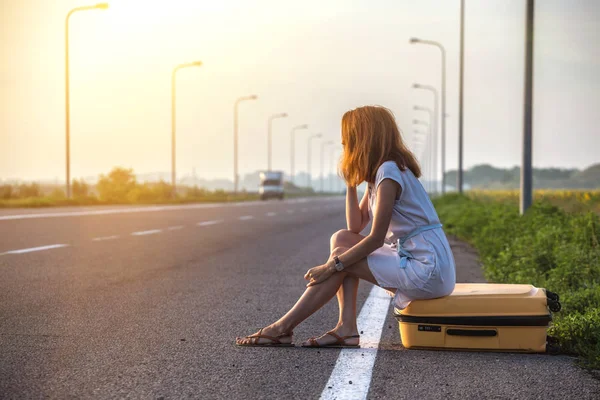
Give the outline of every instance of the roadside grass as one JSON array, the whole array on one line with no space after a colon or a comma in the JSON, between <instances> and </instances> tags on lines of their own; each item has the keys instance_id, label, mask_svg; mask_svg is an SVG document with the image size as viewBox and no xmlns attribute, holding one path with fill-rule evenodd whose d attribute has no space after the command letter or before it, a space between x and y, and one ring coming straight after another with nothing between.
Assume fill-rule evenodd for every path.
<instances>
[{"instance_id":1,"label":"roadside grass","mask_svg":"<svg viewBox=\"0 0 600 400\"><path fill-rule=\"evenodd\" d=\"M433 199L434 204L446 231L472 244L479 252L483 265L484 273L488 281L502 283L525 283L546 288L561 295L562 311L554 315L554 322L549 333L558 339L564 353L580 355L583 366L600 369L600 217L592 211L567 211L548 198L538 198L524 216L519 216L518 207L513 199L500 196L495 199L488 193L482 197L480 193L470 193L466 196L450 194Z\"/></svg>"},{"instance_id":2,"label":"roadside grass","mask_svg":"<svg viewBox=\"0 0 600 400\"><path fill-rule=\"evenodd\" d=\"M578 212L593 211L600 214L600 190L589 190L583 189L579 190L573 189L536 189L533 194L534 200L547 202L563 209L569 212ZM520 190L477 190L469 190L466 195L473 199L489 202L490 201L495 202L500 201L518 205L519 202Z\"/></svg>"}]
</instances>

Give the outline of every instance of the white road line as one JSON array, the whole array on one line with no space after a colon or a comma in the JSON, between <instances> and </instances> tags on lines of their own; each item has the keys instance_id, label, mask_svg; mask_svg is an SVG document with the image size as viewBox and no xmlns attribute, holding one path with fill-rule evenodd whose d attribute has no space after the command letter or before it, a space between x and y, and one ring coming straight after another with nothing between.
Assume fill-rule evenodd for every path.
<instances>
[{"instance_id":1,"label":"white road line","mask_svg":"<svg viewBox=\"0 0 600 400\"><path fill-rule=\"evenodd\" d=\"M295 210L287 210L287 213L291 214L295 213Z\"/></svg>"},{"instance_id":2,"label":"white road line","mask_svg":"<svg viewBox=\"0 0 600 400\"><path fill-rule=\"evenodd\" d=\"M272 217L277 215L277 213L273 212L269 212L265 214L267 215L266 216Z\"/></svg>"},{"instance_id":3,"label":"white road line","mask_svg":"<svg viewBox=\"0 0 600 400\"><path fill-rule=\"evenodd\" d=\"M206 221L198 222L197 225L200 226L208 226L218 224L224 221L222 220L209 220L211 221Z\"/></svg>"},{"instance_id":4,"label":"white road line","mask_svg":"<svg viewBox=\"0 0 600 400\"><path fill-rule=\"evenodd\" d=\"M245 215L247 216L241 216L240 215L239 220L245 221L243 220L249 220L254 219L254 216L250 215Z\"/></svg>"},{"instance_id":5,"label":"white road line","mask_svg":"<svg viewBox=\"0 0 600 400\"><path fill-rule=\"evenodd\" d=\"M92 241L99 241L114 240L119 238L119 235L112 235L114 236L109 236L93 238Z\"/></svg>"},{"instance_id":6,"label":"white road line","mask_svg":"<svg viewBox=\"0 0 600 400\"><path fill-rule=\"evenodd\" d=\"M374 286L363 306L357 321L358 328L364 332L360 337L361 349L346 348L341 351L331 375L321 395L320 399L366 399L368 394L379 343L389 307L391 298L383 289Z\"/></svg>"},{"instance_id":7,"label":"white road line","mask_svg":"<svg viewBox=\"0 0 600 400\"><path fill-rule=\"evenodd\" d=\"M179 210L224 207L232 205L233 203L228 204L198 204L174 206L153 206L115 209L94 210L65 212L43 213L28 214L8 215L0 216L0 221L5 220L27 219L46 218L71 217L100 215L148 212L171 211Z\"/></svg>"},{"instance_id":8,"label":"white road line","mask_svg":"<svg viewBox=\"0 0 600 400\"><path fill-rule=\"evenodd\" d=\"M0 215L0 221L7 220L34 219L43 218L75 217L99 215L136 213L145 212L152 212L171 211L197 209L223 208L228 207L251 206L263 206L266 204L261 201L246 201L248 202L199 204L177 205L151 206L135 207L126 207L109 209L93 210L88 209L84 210L74 211L52 212L8 215ZM284 203L290 204L297 203L305 203L311 201L325 201L336 200L331 198L316 198L306 199L303 198L295 200L284 200Z\"/></svg>"},{"instance_id":9,"label":"white road line","mask_svg":"<svg viewBox=\"0 0 600 400\"><path fill-rule=\"evenodd\" d=\"M140 231L131 233L132 236L141 236L146 235L157 234L162 232L162 229L156 229L154 230Z\"/></svg>"},{"instance_id":10,"label":"white road line","mask_svg":"<svg viewBox=\"0 0 600 400\"><path fill-rule=\"evenodd\" d=\"M185 227L180 225L178 226L174 226L168 227L168 229L169 231L180 230L184 228Z\"/></svg>"},{"instance_id":11,"label":"white road line","mask_svg":"<svg viewBox=\"0 0 600 400\"><path fill-rule=\"evenodd\" d=\"M17 250L13 250L2 253L0 253L0 255L13 254L21 254L46 250L58 248L66 247L70 246L67 244L56 244L52 245L49 245L30 248L21 249Z\"/></svg>"}]
</instances>

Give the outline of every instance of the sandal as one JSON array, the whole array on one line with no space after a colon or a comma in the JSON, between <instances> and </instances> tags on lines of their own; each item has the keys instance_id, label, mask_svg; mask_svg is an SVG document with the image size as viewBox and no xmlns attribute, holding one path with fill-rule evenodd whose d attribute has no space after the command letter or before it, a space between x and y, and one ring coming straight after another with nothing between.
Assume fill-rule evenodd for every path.
<instances>
[{"instance_id":1,"label":"sandal","mask_svg":"<svg viewBox=\"0 0 600 400\"><path fill-rule=\"evenodd\" d=\"M293 332L280 335L276 337L262 334L263 328L261 328L258 333L247 336L241 339L255 339L250 341L247 343L239 343L236 339L236 345L242 347L293 347L296 346L292 343L281 343L280 338L289 336L293 336ZM271 342L263 343L258 343L259 339L267 339Z\"/></svg>"},{"instance_id":2,"label":"sandal","mask_svg":"<svg viewBox=\"0 0 600 400\"><path fill-rule=\"evenodd\" d=\"M327 344L319 344L315 337L309 338L308 341L308 345L303 344L302 347L315 348L359 348L361 344L347 344L345 340L352 338L360 338L360 335L351 335L342 337L338 335L334 331L330 331L321 336L321 337L325 335L329 335L335 338L336 342L331 343Z\"/></svg>"}]
</instances>

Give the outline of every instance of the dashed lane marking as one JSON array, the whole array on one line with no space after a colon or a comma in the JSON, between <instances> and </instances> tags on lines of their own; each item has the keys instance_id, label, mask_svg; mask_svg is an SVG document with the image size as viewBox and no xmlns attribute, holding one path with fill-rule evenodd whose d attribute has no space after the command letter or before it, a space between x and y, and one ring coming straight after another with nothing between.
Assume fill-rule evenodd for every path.
<instances>
[{"instance_id":1,"label":"dashed lane marking","mask_svg":"<svg viewBox=\"0 0 600 400\"><path fill-rule=\"evenodd\" d=\"M206 221L198 222L197 225L200 226L206 226L215 225L220 223L224 221L222 220L209 220L211 221Z\"/></svg>"},{"instance_id":2,"label":"dashed lane marking","mask_svg":"<svg viewBox=\"0 0 600 400\"><path fill-rule=\"evenodd\" d=\"M118 239L121 236L117 235L111 235L113 236L97 237L92 239L92 241L105 241Z\"/></svg>"},{"instance_id":3,"label":"dashed lane marking","mask_svg":"<svg viewBox=\"0 0 600 400\"><path fill-rule=\"evenodd\" d=\"M239 220L243 220L242 221L254 219L254 216L250 215L245 215L247 216L241 216L240 215Z\"/></svg>"},{"instance_id":4,"label":"dashed lane marking","mask_svg":"<svg viewBox=\"0 0 600 400\"><path fill-rule=\"evenodd\" d=\"M48 250L53 249L65 247L70 246L67 244L54 244L52 245L48 245L36 247L8 251L3 253L0 253L0 255L15 254L21 254L40 251Z\"/></svg>"},{"instance_id":5,"label":"dashed lane marking","mask_svg":"<svg viewBox=\"0 0 600 400\"><path fill-rule=\"evenodd\" d=\"M140 231L131 233L132 236L142 236L147 235L158 234L162 232L162 229L156 229L152 230Z\"/></svg>"}]
</instances>

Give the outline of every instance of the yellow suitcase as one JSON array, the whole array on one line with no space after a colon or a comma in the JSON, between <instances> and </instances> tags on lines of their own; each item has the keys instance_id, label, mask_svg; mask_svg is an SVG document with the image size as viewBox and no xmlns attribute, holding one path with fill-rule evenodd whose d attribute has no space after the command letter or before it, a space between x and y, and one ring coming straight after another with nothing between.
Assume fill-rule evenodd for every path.
<instances>
[{"instance_id":1,"label":"yellow suitcase","mask_svg":"<svg viewBox=\"0 0 600 400\"><path fill-rule=\"evenodd\" d=\"M559 299L557 294L529 285L503 284L481 284L457 284L451 295L437 299L412 301L406 309L402 310L395 309L394 313L399 323L402 344L407 348L425 348L500 351L535 352L547 352L547 329L552 319L552 312L560 311ZM548 347L549 352L554 344L549 342Z\"/></svg>"}]
</instances>

